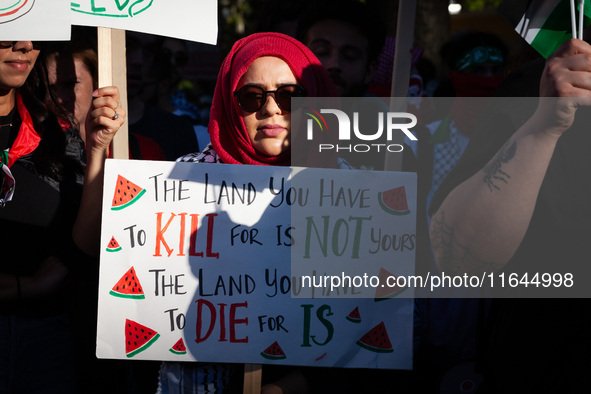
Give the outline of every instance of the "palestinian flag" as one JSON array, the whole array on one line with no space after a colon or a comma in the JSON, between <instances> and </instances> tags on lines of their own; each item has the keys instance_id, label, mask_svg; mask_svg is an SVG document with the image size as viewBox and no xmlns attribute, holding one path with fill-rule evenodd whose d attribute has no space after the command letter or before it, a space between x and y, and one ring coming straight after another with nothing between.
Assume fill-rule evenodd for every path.
<instances>
[{"instance_id":1,"label":"palestinian flag","mask_svg":"<svg viewBox=\"0 0 591 394\"><path fill-rule=\"evenodd\" d=\"M14 192L14 187L15 183L14 178L7 164L9 155L8 154L8 150L0 151L0 206L5 203L12 200L12 196Z\"/></svg>"},{"instance_id":2,"label":"palestinian flag","mask_svg":"<svg viewBox=\"0 0 591 394\"><path fill-rule=\"evenodd\" d=\"M570 4L570 0L505 0L498 8L499 13L506 19L525 40L545 58L550 56L566 41L572 38L572 30ZM586 0L584 4L584 27L591 25L591 2ZM578 27L578 12L575 11L576 25ZM575 0L575 6L578 10L579 0Z\"/></svg>"},{"instance_id":3,"label":"palestinian flag","mask_svg":"<svg viewBox=\"0 0 591 394\"><path fill-rule=\"evenodd\" d=\"M0 151L0 207L7 202L12 200L15 189L16 180L9 168L21 157L33 152L39 145L41 138L39 134L35 131L32 119L23 102L21 95L17 93L17 110L21 120L21 124L16 138L12 146L11 150Z\"/></svg>"}]
</instances>

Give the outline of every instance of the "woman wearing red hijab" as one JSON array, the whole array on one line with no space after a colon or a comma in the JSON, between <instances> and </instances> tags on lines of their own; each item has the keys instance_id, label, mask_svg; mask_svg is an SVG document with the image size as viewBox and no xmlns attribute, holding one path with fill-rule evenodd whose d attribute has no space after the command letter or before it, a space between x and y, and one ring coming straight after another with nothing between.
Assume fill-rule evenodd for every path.
<instances>
[{"instance_id":1,"label":"woman wearing red hijab","mask_svg":"<svg viewBox=\"0 0 591 394\"><path fill-rule=\"evenodd\" d=\"M182 157L179 161L219 162L231 164L272 165L280 165L289 166L292 162L292 153L290 149L291 121L291 97L338 97L336 90L324 68L314 55L300 42L288 36L277 33L258 33L237 41L223 63L219 74L212 105L208 129L212 145L199 154L193 154Z\"/></svg>"},{"instance_id":2,"label":"woman wearing red hijab","mask_svg":"<svg viewBox=\"0 0 591 394\"><path fill-rule=\"evenodd\" d=\"M223 63L219 74L212 105L208 130L212 142L203 151L182 157L178 161L237 164L290 166L292 162L291 139L291 97L338 97L338 93L318 59L300 42L288 36L277 33L258 33L237 41ZM231 364L192 364L162 363L158 393L173 393L188 389L192 392L222 393L230 380ZM322 165L317 159L310 155L306 162L312 165ZM179 381L183 386L181 390Z\"/></svg>"}]
</instances>

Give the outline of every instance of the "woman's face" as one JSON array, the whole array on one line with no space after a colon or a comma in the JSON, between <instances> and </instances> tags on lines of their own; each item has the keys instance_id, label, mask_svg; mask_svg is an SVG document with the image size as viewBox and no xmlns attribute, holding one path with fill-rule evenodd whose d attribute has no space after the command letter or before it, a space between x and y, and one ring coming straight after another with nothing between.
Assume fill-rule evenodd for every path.
<instances>
[{"instance_id":1,"label":"woman's face","mask_svg":"<svg viewBox=\"0 0 591 394\"><path fill-rule=\"evenodd\" d=\"M247 112L238 107L239 113L243 118L251 143L257 151L268 156L277 156L289 149L290 145L291 119L291 113L283 110L276 103L274 93L268 93L264 105L259 111L252 113ZM297 80L287 63L276 57L265 56L259 58L252 62L248 69L239 82L236 91L244 86L256 86L268 91L274 91L284 85L298 84Z\"/></svg>"},{"instance_id":2,"label":"woman's face","mask_svg":"<svg viewBox=\"0 0 591 394\"><path fill-rule=\"evenodd\" d=\"M49 83L56 95L57 100L69 113L73 114L79 125L82 138L85 139L85 123L87 115L91 108L93 99L92 94L95 88L92 76L82 60L76 57L69 57L57 58L54 56L48 59L48 73Z\"/></svg>"},{"instance_id":3,"label":"woman's face","mask_svg":"<svg viewBox=\"0 0 591 394\"><path fill-rule=\"evenodd\" d=\"M32 41L19 41L9 48L0 48L0 89L5 91L20 88L26 81L30 73L33 68L39 54L39 49L34 49Z\"/></svg>"}]
</instances>

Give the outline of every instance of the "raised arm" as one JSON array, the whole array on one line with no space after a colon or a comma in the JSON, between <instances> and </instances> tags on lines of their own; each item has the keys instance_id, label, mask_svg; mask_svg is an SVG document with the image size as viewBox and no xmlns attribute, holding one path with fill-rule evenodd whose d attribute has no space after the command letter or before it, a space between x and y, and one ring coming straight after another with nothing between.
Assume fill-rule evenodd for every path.
<instances>
[{"instance_id":1,"label":"raised arm","mask_svg":"<svg viewBox=\"0 0 591 394\"><path fill-rule=\"evenodd\" d=\"M108 153L109 146L115 134L123 123L126 113L120 105L119 91L117 87L106 87L95 90L94 95L93 107L86 121L86 146L87 158L83 194L77 218L73 228L73 239L81 250L90 255L98 255L100 238L101 211L103 188L104 166Z\"/></svg>"},{"instance_id":2,"label":"raised arm","mask_svg":"<svg viewBox=\"0 0 591 394\"><path fill-rule=\"evenodd\" d=\"M474 274L501 269L513 256L523 239L530 223L540 188L559 138L572 125L577 107L591 106L591 45L579 40L570 40L561 46L557 52L547 61L540 85L540 102L534 115L518 130L480 171L454 189L445 199L431 220L430 233L435 261L440 271L447 273L465 273Z\"/></svg>"}]
</instances>

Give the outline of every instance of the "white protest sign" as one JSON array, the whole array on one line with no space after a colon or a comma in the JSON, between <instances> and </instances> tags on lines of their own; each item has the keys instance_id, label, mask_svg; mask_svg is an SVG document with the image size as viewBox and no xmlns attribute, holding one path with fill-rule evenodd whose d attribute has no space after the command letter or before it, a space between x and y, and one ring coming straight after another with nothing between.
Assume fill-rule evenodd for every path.
<instances>
[{"instance_id":1,"label":"white protest sign","mask_svg":"<svg viewBox=\"0 0 591 394\"><path fill-rule=\"evenodd\" d=\"M412 173L373 172L236 165L108 160L105 175L99 301L97 356L107 358L250 363L321 366L408 369L412 368L412 299L402 298L405 286L382 287L386 275L411 275L414 271L416 204L416 176ZM320 278L306 280L298 274L300 263L307 275L342 273L356 277L351 285L331 283L311 290L309 282ZM380 278L376 288L364 283L363 275Z\"/></svg>"},{"instance_id":2,"label":"white protest sign","mask_svg":"<svg viewBox=\"0 0 591 394\"><path fill-rule=\"evenodd\" d=\"M31 41L40 40L69 40L71 31L70 0L0 0L0 40L6 41L19 40L27 40Z\"/></svg>"},{"instance_id":3,"label":"white protest sign","mask_svg":"<svg viewBox=\"0 0 591 394\"><path fill-rule=\"evenodd\" d=\"M138 0L134 1L126 0L72 0L71 4L72 18L72 24L76 25L95 26L129 30L195 41L215 45L217 41L217 0Z\"/></svg>"}]
</instances>

